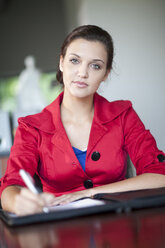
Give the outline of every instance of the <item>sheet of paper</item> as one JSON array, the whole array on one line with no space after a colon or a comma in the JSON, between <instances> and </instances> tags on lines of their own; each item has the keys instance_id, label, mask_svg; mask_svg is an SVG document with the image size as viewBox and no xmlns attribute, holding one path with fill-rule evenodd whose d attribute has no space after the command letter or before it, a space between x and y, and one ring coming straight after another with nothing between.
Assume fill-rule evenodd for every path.
<instances>
[{"instance_id":1,"label":"sheet of paper","mask_svg":"<svg viewBox=\"0 0 165 248\"><path fill-rule=\"evenodd\" d=\"M105 205L105 202L101 200L92 199L90 198L84 198L86 199L81 199L64 205L52 206L48 208L50 212L68 210L82 208L97 206L101 205ZM18 216L12 213L8 213L9 216L12 217L18 217Z\"/></svg>"},{"instance_id":2,"label":"sheet of paper","mask_svg":"<svg viewBox=\"0 0 165 248\"><path fill-rule=\"evenodd\" d=\"M104 203L106 202L99 200L97 200L89 198L84 198L86 199L81 199L64 205L53 206L49 207L49 210L52 211L56 211L67 210L74 209L83 208L97 206L106 204Z\"/></svg>"}]
</instances>

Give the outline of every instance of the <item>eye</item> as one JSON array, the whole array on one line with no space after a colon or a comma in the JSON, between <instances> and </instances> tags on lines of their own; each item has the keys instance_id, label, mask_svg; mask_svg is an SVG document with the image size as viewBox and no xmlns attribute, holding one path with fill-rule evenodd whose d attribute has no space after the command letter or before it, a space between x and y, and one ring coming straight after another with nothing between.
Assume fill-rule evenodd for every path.
<instances>
[{"instance_id":1,"label":"eye","mask_svg":"<svg viewBox=\"0 0 165 248\"><path fill-rule=\"evenodd\" d=\"M78 59L74 58L70 59L70 62L74 64L78 64L79 63Z\"/></svg>"},{"instance_id":2,"label":"eye","mask_svg":"<svg viewBox=\"0 0 165 248\"><path fill-rule=\"evenodd\" d=\"M100 70L101 68L102 67L98 64L91 64L91 67L96 70Z\"/></svg>"}]
</instances>

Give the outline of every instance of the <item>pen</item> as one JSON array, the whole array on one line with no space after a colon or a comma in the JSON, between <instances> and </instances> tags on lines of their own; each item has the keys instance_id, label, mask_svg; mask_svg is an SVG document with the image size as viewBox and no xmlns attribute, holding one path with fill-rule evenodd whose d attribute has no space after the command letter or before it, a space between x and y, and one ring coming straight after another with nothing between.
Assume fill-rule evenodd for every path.
<instances>
[{"instance_id":1,"label":"pen","mask_svg":"<svg viewBox=\"0 0 165 248\"><path fill-rule=\"evenodd\" d=\"M30 191L34 193L34 194L38 194L41 193L40 190L35 187L35 183L34 180L28 172L23 169L20 169L19 172L20 175L26 185ZM49 211L48 207L43 207L43 212L48 213Z\"/></svg>"}]
</instances>

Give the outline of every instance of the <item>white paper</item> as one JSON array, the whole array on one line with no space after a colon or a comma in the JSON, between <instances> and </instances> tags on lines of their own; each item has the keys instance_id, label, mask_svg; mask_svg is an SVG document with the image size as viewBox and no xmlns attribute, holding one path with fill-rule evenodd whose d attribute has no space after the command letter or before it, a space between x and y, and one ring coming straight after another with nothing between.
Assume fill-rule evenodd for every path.
<instances>
[{"instance_id":1,"label":"white paper","mask_svg":"<svg viewBox=\"0 0 165 248\"><path fill-rule=\"evenodd\" d=\"M88 198L84 198L86 199L82 199L72 202L69 203L64 205L52 206L48 208L50 212L51 211L56 211L67 210L76 209L90 207L102 205L106 204L105 203L104 201Z\"/></svg>"},{"instance_id":2,"label":"white paper","mask_svg":"<svg viewBox=\"0 0 165 248\"><path fill-rule=\"evenodd\" d=\"M72 202L71 202L67 204L61 205L57 205L48 207L49 212L53 212L67 210L78 209L82 208L91 207L102 205L105 205L105 202L104 201L88 198L84 198L86 199L82 199ZM11 216L9 217L18 217L17 215L12 213L7 213Z\"/></svg>"}]
</instances>

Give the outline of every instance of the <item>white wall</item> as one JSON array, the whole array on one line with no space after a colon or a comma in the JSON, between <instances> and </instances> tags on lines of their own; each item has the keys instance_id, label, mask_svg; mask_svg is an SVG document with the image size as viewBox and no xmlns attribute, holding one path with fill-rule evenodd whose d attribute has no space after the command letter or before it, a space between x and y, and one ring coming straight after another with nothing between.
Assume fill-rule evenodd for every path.
<instances>
[{"instance_id":1,"label":"white wall","mask_svg":"<svg viewBox=\"0 0 165 248\"><path fill-rule=\"evenodd\" d=\"M132 104L144 123L147 129L150 129L156 140L159 148L165 151L165 1L161 0L84 0L81 7L82 13L79 11L79 24L96 24L108 30L113 37L115 49L114 67L108 82L105 82L102 88L102 93L108 100L123 99L129 99L134 103Z\"/></svg>"}]
</instances>

